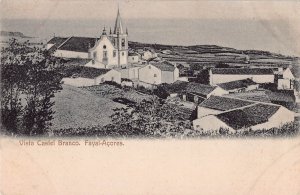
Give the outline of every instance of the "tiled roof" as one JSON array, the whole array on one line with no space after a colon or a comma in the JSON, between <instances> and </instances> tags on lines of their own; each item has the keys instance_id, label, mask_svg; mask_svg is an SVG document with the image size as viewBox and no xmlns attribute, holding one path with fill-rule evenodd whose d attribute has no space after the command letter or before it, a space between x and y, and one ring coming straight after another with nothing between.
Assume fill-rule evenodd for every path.
<instances>
[{"instance_id":1,"label":"tiled roof","mask_svg":"<svg viewBox=\"0 0 300 195\"><path fill-rule=\"evenodd\" d=\"M64 42L66 39L67 41L67 38L61 37L53 37L52 39L47 42L47 44L54 44L58 46Z\"/></svg>"},{"instance_id":2,"label":"tiled roof","mask_svg":"<svg viewBox=\"0 0 300 195\"><path fill-rule=\"evenodd\" d=\"M270 68L214 68L212 69L211 69L213 74L224 74L245 75L272 75L274 74L274 70Z\"/></svg>"},{"instance_id":3,"label":"tiled roof","mask_svg":"<svg viewBox=\"0 0 300 195\"><path fill-rule=\"evenodd\" d=\"M253 90L251 91L244 92L238 93L226 94L225 96L234 98L238 98L240 99L256 101L263 102L271 103L271 102L268 96L265 92L265 90Z\"/></svg>"},{"instance_id":4,"label":"tiled roof","mask_svg":"<svg viewBox=\"0 0 300 195\"><path fill-rule=\"evenodd\" d=\"M204 96L205 96L211 93L216 87L214 86L206 85L198 83L190 82L187 83L186 91L190 93L193 93L198 94Z\"/></svg>"},{"instance_id":5,"label":"tiled roof","mask_svg":"<svg viewBox=\"0 0 300 195\"><path fill-rule=\"evenodd\" d=\"M79 52L88 52L89 49L93 47L94 47L95 43L97 39L96 38L82 37L71 37L62 45L57 49L63 50Z\"/></svg>"},{"instance_id":6,"label":"tiled roof","mask_svg":"<svg viewBox=\"0 0 300 195\"><path fill-rule=\"evenodd\" d=\"M229 126L237 130L242 128L246 128L259 124L266 122L267 122L270 117L274 115L280 107L281 106L266 104L262 104L258 103L260 104L255 104L251 106L226 112L216 115L217 118L224 122Z\"/></svg>"},{"instance_id":7,"label":"tiled roof","mask_svg":"<svg viewBox=\"0 0 300 195\"><path fill-rule=\"evenodd\" d=\"M154 62L150 64L158 68L163 71L173 71L175 70L175 66L172 64L166 61L162 61L164 62L155 62L154 64Z\"/></svg>"},{"instance_id":8,"label":"tiled roof","mask_svg":"<svg viewBox=\"0 0 300 195\"><path fill-rule=\"evenodd\" d=\"M225 90L230 90L243 88L247 88L249 86L257 84L251 79L244 79L242 80L233 81L219 84L218 85L218 86Z\"/></svg>"},{"instance_id":9,"label":"tiled roof","mask_svg":"<svg viewBox=\"0 0 300 195\"><path fill-rule=\"evenodd\" d=\"M238 108L250 105L255 103L249 101L232 98L230 98L222 96L210 96L210 97L202 102L199 106L217 110L224 111Z\"/></svg>"},{"instance_id":10,"label":"tiled roof","mask_svg":"<svg viewBox=\"0 0 300 195\"><path fill-rule=\"evenodd\" d=\"M226 96L238 98L242 99L249 100L264 102L295 102L295 96L293 91L291 90L290 90L272 91L263 89L259 89L257 90L253 90L245 92L239 93L235 93L226 95Z\"/></svg>"},{"instance_id":11,"label":"tiled roof","mask_svg":"<svg viewBox=\"0 0 300 195\"><path fill-rule=\"evenodd\" d=\"M111 70L112 69L101 69L89 67L81 66L75 66L67 70L67 73L68 77L76 76L80 77L93 79L101 75L105 74Z\"/></svg>"},{"instance_id":12,"label":"tiled roof","mask_svg":"<svg viewBox=\"0 0 300 195\"><path fill-rule=\"evenodd\" d=\"M182 81L176 80L178 81L173 82L175 83L165 84L164 89L169 93L180 93L185 91L188 85L188 82L184 81Z\"/></svg>"}]
</instances>

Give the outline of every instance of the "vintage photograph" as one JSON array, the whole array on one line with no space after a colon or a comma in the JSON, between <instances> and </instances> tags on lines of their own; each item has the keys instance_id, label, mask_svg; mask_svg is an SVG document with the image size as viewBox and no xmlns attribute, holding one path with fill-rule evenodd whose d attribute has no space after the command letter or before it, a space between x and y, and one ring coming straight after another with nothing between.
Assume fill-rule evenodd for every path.
<instances>
[{"instance_id":1,"label":"vintage photograph","mask_svg":"<svg viewBox=\"0 0 300 195\"><path fill-rule=\"evenodd\" d=\"M97 137L130 138L184 138L289 137L298 136L299 132L300 73L299 12L294 2L261 2L191 1L53 1L48 0L42 1L7 1L3 0L1 7L1 136L25 137ZM271 9L260 9L267 7Z\"/></svg>"}]
</instances>

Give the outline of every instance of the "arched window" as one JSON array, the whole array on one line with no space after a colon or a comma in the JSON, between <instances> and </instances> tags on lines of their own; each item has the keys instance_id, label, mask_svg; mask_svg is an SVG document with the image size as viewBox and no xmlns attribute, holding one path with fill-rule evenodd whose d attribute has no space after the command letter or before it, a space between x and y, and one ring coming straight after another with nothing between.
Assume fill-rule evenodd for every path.
<instances>
[{"instance_id":1,"label":"arched window","mask_svg":"<svg viewBox=\"0 0 300 195\"><path fill-rule=\"evenodd\" d=\"M125 47L125 39L122 39L122 47Z\"/></svg>"}]
</instances>

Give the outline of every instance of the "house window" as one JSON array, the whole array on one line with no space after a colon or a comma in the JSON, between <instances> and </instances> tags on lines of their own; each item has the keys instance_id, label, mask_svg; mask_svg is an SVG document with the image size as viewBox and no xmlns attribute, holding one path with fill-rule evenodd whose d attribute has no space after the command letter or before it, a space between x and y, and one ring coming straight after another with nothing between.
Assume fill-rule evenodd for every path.
<instances>
[{"instance_id":1,"label":"house window","mask_svg":"<svg viewBox=\"0 0 300 195\"><path fill-rule=\"evenodd\" d=\"M114 81L114 77L113 78L112 76L111 81Z\"/></svg>"},{"instance_id":2,"label":"house window","mask_svg":"<svg viewBox=\"0 0 300 195\"><path fill-rule=\"evenodd\" d=\"M124 52L122 52L122 56L124 56Z\"/></svg>"},{"instance_id":3,"label":"house window","mask_svg":"<svg viewBox=\"0 0 300 195\"><path fill-rule=\"evenodd\" d=\"M101 83L103 83L105 81L104 78L101 78Z\"/></svg>"},{"instance_id":4,"label":"house window","mask_svg":"<svg viewBox=\"0 0 300 195\"><path fill-rule=\"evenodd\" d=\"M106 45L103 45L103 49L106 49Z\"/></svg>"},{"instance_id":5,"label":"house window","mask_svg":"<svg viewBox=\"0 0 300 195\"><path fill-rule=\"evenodd\" d=\"M154 74L154 77L157 77L157 74Z\"/></svg>"},{"instance_id":6,"label":"house window","mask_svg":"<svg viewBox=\"0 0 300 195\"><path fill-rule=\"evenodd\" d=\"M103 58L107 58L107 51L104 51L103 54Z\"/></svg>"},{"instance_id":7,"label":"house window","mask_svg":"<svg viewBox=\"0 0 300 195\"><path fill-rule=\"evenodd\" d=\"M97 56L97 52L94 52L93 55L94 60Z\"/></svg>"},{"instance_id":8,"label":"house window","mask_svg":"<svg viewBox=\"0 0 300 195\"><path fill-rule=\"evenodd\" d=\"M122 47L125 47L125 39L122 39Z\"/></svg>"},{"instance_id":9,"label":"house window","mask_svg":"<svg viewBox=\"0 0 300 195\"><path fill-rule=\"evenodd\" d=\"M116 57L116 50L113 50L113 57Z\"/></svg>"},{"instance_id":10,"label":"house window","mask_svg":"<svg viewBox=\"0 0 300 195\"><path fill-rule=\"evenodd\" d=\"M132 57L132 60L134 60L134 57Z\"/></svg>"}]
</instances>

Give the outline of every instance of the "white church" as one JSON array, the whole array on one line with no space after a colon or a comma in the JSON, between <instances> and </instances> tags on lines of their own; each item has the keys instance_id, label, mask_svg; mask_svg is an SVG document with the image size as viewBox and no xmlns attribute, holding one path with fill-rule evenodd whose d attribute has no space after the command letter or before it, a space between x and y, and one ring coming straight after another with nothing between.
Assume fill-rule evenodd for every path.
<instances>
[{"instance_id":1,"label":"white church","mask_svg":"<svg viewBox=\"0 0 300 195\"><path fill-rule=\"evenodd\" d=\"M119 8L117 14L113 31L110 28L110 32L106 31L105 26L100 38L79 37L74 37L74 36L66 38L58 37L53 37L47 44L46 49L53 51L53 55L57 57L64 58L71 58L92 59L92 65L96 68L105 68L126 67L128 63L128 30L124 31L119 10Z\"/></svg>"}]
</instances>

